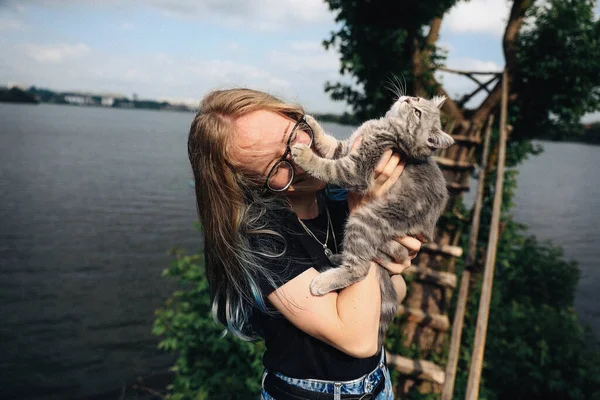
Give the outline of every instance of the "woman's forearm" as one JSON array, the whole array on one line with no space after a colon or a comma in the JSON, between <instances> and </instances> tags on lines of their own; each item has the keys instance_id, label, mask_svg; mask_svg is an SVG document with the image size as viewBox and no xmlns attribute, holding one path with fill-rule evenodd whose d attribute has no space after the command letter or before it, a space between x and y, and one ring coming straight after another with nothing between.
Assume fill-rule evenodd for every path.
<instances>
[{"instance_id":1,"label":"woman's forearm","mask_svg":"<svg viewBox=\"0 0 600 400\"><path fill-rule=\"evenodd\" d=\"M349 345L358 356L367 357L376 354L378 350L377 345L381 305L381 300L380 287L378 277L378 266L373 262L366 278L341 290L338 295L337 302L337 307L339 319L342 325L343 332Z\"/></svg>"}]
</instances>

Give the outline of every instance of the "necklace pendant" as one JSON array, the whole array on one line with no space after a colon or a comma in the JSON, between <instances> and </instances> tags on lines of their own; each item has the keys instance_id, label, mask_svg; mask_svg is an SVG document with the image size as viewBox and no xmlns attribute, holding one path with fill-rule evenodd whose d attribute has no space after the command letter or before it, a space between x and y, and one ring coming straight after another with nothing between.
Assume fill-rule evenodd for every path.
<instances>
[{"instance_id":1,"label":"necklace pendant","mask_svg":"<svg viewBox=\"0 0 600 400\"><path fill-rule=\"evenodd\" d=\"M324 248L324 252L327 258L331 258L333 255L333 253L329 248L325 247Z\"/></svg>"}]
</instances>

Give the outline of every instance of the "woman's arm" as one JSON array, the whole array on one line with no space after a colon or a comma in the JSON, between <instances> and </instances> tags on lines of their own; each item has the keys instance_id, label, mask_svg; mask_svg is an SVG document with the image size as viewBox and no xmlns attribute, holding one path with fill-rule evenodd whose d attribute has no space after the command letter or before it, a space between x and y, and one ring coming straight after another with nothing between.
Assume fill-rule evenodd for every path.
<instances>
[{"instance_id":1,"label":"woman's arm","mask_svg":"<svg viewBox=\"0 0 600 400\"><path fill-rule=\"evenodd\" d=\"M389 189L399 178L404 168L405 163L398 154L388 150L382 156L374 171L376 187L370 196L365 196L355 193L348 193L348 202L351 213L368 201L373 197L377 197L386 193ZM406 237L398 238L395 240L409 251L409 258L404 260L398 260L395 262L385 262L377 260L378 264L387 269L390 274L398 299L399 303L403 301L407 293L407 289L406 284L401 274L405 270L411 266L411 262L416 256L421 247L422 242L421 238ZM352 152L360 145L360 138L358 138L353 145ZM390 254L390 258L394 259L394 255Z\"/></svg>"},{"instance_id":2,"label":"woman's arm","mask_svg":"<svg viewBox=\"0 0 600 400\"><path fill-rule=\"evenodd\" d=\"M282 286L268 297L272 304L294 325L305 332L352 356L359 358L370 357L379 351L377 344L381 304L380 287L378 277L378 265L373 262L366 278L337 292L332 292L322 296L313 296L310 291L310 284L319 272L312 268L306 271ZM377 184L372 195L377 196L385 192L398 178L403 168L398 155L385 154L377 168L374 176ZM416 254L420 247L420 242L403 241L399 243L409 247L409 251ZM356 198L353 206L360 206L362 199ZM406 267L402 264L393 264L392 268Z\"/></svg>"},{"instance_id":3,"label":"woman's arm","mask_svg":"<svg viewBox=\"0 0 600 400\"><path fill-rule=\"evenodd\" d=\"M285 284L267 297L272 303L292 324L312 336L327 343L345 353L358 358L370 357L378 352L377 341L381 303L380 289L377 277L377 265L373 262L366 278L337 292L332 292L322 296L313 296L310 291L310 283L318 274L317 270L311 268Z\"/></svg>"}]
</instances>

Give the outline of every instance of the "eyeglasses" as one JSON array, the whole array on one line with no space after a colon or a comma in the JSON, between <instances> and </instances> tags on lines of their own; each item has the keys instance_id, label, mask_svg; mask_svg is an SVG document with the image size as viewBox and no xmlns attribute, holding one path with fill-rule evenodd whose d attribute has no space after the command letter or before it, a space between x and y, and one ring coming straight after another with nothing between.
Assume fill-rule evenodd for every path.
<instances>
[{"instance_id":1,"label":"eyeglasses","mask_svg":"<svg viewBox=\"0 0 600 400\"><path fill-rule=\"evenodd\" d=\"M291 146L297 142L306 144L309 148L312 144L314 137L314 133L307 123L304 115L296 122L291 131L286 146L286 150L280 159L273 166L267 176L264 187L277 192L287 190L292 183L294 178L294 168L290 161L286 160L291 152Z\"/></svg>"}]
</instances>

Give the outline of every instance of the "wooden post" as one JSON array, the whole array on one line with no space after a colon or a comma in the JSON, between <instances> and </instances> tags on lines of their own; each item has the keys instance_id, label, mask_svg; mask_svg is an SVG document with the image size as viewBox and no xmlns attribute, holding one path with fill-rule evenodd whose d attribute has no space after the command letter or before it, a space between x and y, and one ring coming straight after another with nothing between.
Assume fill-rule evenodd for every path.
<instances>
[{"instance_id":1,"label":"wooden post","mask_svg":"<svg viewBox=\"0 0 600 400\"><path fill-rule=\"evenodd\" d=\"M441 400L451 400L453 396L455 378L459 354L464 317L468 295L470 282L470 269L473 265L476 257L476 248L480 223L481 210L482 210L485 176L489 151L489 147L494 116L490 115L486 129L483 152L478 177L478 183L471 228L464 270L461 278L461 282L452 328L451 341L446 368L444 385L442 391Z\"/></svg>"},{"instance_id":2,"label":"wooden post","mask_svg":"<svg viewBox=\"0 0 600 400\"><path fill-rule=\"evenodd\" d=\"M508 90L507 73L505 69L502 78L502 89L499 148L497 171L493 209L482 288L476 328L474 346L472 355L466 397L466 400L477 400L478 398L481 373L484 354L486 337L493 282L497 246L501 213L504 175L504 168L506 152L506 140L507 134L506 130Z\"/></svg>"}]
</instances>

